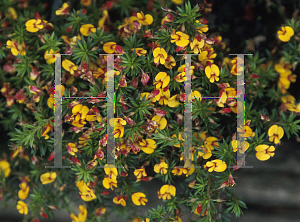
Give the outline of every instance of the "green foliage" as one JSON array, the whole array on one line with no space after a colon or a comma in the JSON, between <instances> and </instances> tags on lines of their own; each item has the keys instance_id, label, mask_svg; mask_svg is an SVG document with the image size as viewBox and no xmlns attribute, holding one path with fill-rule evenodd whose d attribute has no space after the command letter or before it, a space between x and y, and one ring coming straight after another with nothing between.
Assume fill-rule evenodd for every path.
<instances>
[{"instance_id":1,"label":"green foliage","mask_svg":"<svg viewBox=\"0 0 300 222\"><path fill-rule=\"evenodd\" d=\"M88 65L89 63L89 59L90 59L95 62L96 62L97 58L97 54L99 54L99 51L93 47L95 46L97 42L93 42L93 39L89 37L86 42L83 36L81 36L82 41L78 40L74 46L73 53L74 53L73 56L74 59L77 59L76 63L83 62L83 61L87 62Z\"/></svg>"}]
</instances>

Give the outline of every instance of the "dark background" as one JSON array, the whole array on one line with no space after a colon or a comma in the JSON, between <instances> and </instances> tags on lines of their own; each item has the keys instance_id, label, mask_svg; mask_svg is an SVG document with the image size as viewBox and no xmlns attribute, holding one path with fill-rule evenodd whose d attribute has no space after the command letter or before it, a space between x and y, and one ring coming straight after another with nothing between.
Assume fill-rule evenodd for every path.
<instances>
[{"instance_id":1,"label":"dark background","mask_svg":"<svg viewBox=\"0 0 300 222\"><path fill-rule=\"evenodd\" d=\"M243 210L244 215L237 219L232 218L232 221L254 222L264 222L268 221L277 222L293 222L300 221L300 191L299 187L300 181L300 145L294 137L288 140L285 136L282 141L282 145L277 148L275 152L275 156L267 161L260 161L254 157L246 157L247 166L253 166L253 168L243 169L239 169L234 175L236 183L235 187L238 195L242 196L242 200L246 203L249 209ZM266 56L266 49L271 51L277 43L276 34L282 24L288 19L292 18L294 11L299 10L300 0L274 0L270 1L262 0L213 0L208 2L213 4L212 8L212 12L207 15L209 22L209 33L217 32L221 35L231 50L230 53L259 53L260 57ZM13 221L21 221L22 215L19 214L14 207L5 211L0 210L0 221L6 222ZM299 75L297 82L292 84L289 90L299 103L300 96L299 83ZM143 211L156 205L161 203L154 194L153 200L149 200L147 207L140 208L140 215L144 215ZM59 212L55 221L70 221L68 212ZM154 189L155 184L160 185L154 180L149 183L143 183L146 189L148 188L149 192ZM46 1L55 8L59 8L59 1ZM192 6L203 1L191 0ZM295 72L295 74L299 74L299 65ZM2 130L0 128L0 135L3 135ZM2 142L6 139L0 137ZM182 218L183 222L189 220ZM111 221L116 221L114 217ZM124 220L118 219L119 222Z\"/></svg>"}]
</instances>

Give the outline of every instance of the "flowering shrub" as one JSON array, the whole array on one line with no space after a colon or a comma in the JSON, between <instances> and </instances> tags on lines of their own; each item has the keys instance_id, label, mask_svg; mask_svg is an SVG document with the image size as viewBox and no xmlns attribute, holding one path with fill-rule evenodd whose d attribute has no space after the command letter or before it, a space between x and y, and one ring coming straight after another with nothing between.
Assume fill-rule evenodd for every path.
<instances>
[{"instance_id":1,"label":"flowering shrub","mask_svg":"<svg viewBox=\"0 0 300 222\"><path fill-rule=\"evenodd\" d=\"M209 4L192 6L179 0L165 1L170 8L160 7L159 1L127 1L123 0L99 1L83 0L63 3L49 21L45 4L37 6L24 1L1 2L0 14L1 36L0 42L1 76L1 96L0 100L1 120L7 141L2 145L0 161L0 201L5 203L12 198L19 213L27 220L38 221L42 218L54 217L53 210L67 208L73 221L105 221L111 210L108 203L114 203L118 210L124 212L148 203L147 192L139 185L154 178L165 183L156 193L164 204L138 218L134 211L128 219L135 221L181 221L181 215L187 212L197 214L200 221L228 221L231 213L239 217L246 205L234 192L235 180L233 174L243 163L237 162L236 152L251 157L254 153L257 159L264 161L272 158L283 136L298 135L300 106L288 91L290 84L296 81L295 69L299 61L300 24L293 19L278 29L278 50L269 54L269 58L259 58L258 54L246 56L245 67L239 57L230 57L226 45L221 36L210 33L206 16L210 9ZM63 165L72 168L44 168L54 164L54 142L53 135L54 125L55 89L54 82L56 58L54 54L62 54L62 116L63 124L62 141ZM193 136L192 147L189 151L192 163L184 165L184 125L186 66L183 54L191 54L192 100L192 120ZM114 80L115 110L114 119L107 120L107 105L100 97L106 97L107 87L107 58L107 54L114 54ZM245 76L245 126L236 126L236 116L240 113L237 98L244 97L236 88L240 83L236 79L243 71ZM115 165L107 164L107 124L114 125L115 151L114 149ZM83 199L77 210L69 207L74 199ZM176 177L181 177L183 192L178 192L179 185L174 183ZM246 140L242 142L237 140L237 134ZM70 194L75 191L79 195L75 198Z\"/></svg>"}]
</instances>

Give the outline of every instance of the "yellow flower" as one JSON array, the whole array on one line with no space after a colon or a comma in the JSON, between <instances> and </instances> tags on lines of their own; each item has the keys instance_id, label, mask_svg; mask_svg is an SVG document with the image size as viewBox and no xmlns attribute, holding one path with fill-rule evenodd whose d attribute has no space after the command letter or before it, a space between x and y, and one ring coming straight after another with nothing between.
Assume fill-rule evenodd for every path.
<instances>
[{"instance_id":1,"label":"yellow flower","mask_svg":"<svg viewBox=\"0 0 300 222\"><path fill-rule=\"evenodd\" d=\"M107 10L104 10L102 14L102 16L100 20L98 22L98 27L100 31L104 26L105 21L106 22L109 17L108 12Z\"/></svg>"},{"instance_id":2,"label":"yellow flower","mask_svg":"<svg viewBox=\"0 0 300 222\"><path fill-rule=\"evenodd\" d=\"M148 51L142 48L132 48L131 50L133 53L134 49L135 51L138 56L145 55L147 52Z\"/></svg>"},{"instance_id":3,"label":"yellow flower","mask_svg":"<svg viewBox=\"0 0 300 222\"><path fill-rule=\"evenodd\" d=\"M81 192L86 192L90 191L90 188L88 187L89 183L84 183L83 180L79 180L81 181L76 182L76 185L80 191Z\"/></svg>"},{"instance_id":4,"label":"yellow flower","mask_svg":"<svg viewBox=\"0 0 300 222\"><path fill-rule=\"evenodd\" d=\"M168 56L165 61L164 66L169 69L171 69L176 66L176 62L173 56L169 55Z\"/></svg>"},{"instance_id":5,"label":"yellow flower","mask_svg":"<svg viewBox=\"0 0 300 222\"><path fill-rule=\"evenodd\" d=\"M173 174L176 175L182 175L183 171L183 168L179 167L174 167L172 171Z\"/></svg>"},{"instance_id":6,"label":"yellow flower","mask_svg":"<svg viewBox=\"0 0 300 222\"><path fill-rule=\"evenodd\" d=\"M75 118L72 123L74 126L81 127L82 127L87 123L84 121L86 117L89 110L87 106L83 106L82 104L77 104L79 105L74 106L72 110L72 115L73 113L72 117L74 118L75 116Z\"/></svg>"},{"instance_id":7,"label":"yellow flower","mask_svg":"<svg viewBox=\"0 0 300 222\"><path fill-rule=\"evenodd\" d=\"M142 24L138 22L138 18L136 16L132 16L128 18L125 18L124 20L124 24L118 26L119 32L121 38L125 37L127 38L131 35L137 32L141 28Z\"/></svg>"},{"instance_id":8,"label":"yellow flower","mask_svg":"<svg viewBox=\"0 0 300 222\"><path fill-rule=\"evenodd\" d=\"M185 74L185 65L181 65L178 69L178 72L179 74L175 76L174 80L178 82L183 82L187 80L187 78L185 76L186 72ZM193 71L195 67L193 66L191 66L191 78L193 78L193 75L194 71Z\"/></svg>"},{"instance_id":9,"label":"yellow flower","mask_svg":"<svg viewBox=\"0 0 300 222\"><path fill-rule=\"evenodd\" d=\"M201 51L203 47L205 42L204 43L204 39L201 39L200 43L196 38L194 38L193 42L190 43L190 46L193 51L194 55L195 54L201 53L199 52Z\"/></svg>"},{"instance_id":10,"label":"yellow flower","mask_svg":"<svg viewBox=\"0 0 300 222\"><path fill-rule=\"evenodd\" d=\"M188 45L189 43L189 36L187 34L177 31L176 34L172 34L171 37L174 40L171 40L171 43L174 43L174 41L176 45L180 47L184 47Z\"/></svg>"},{"instance_id":11,"label":"yellow flower","mask_svg":"<svg viewBox=\"0 0 300 222\"><path fill-rule=\"evenodd\" d=\"M15 56L19 55L17 54L26 55L25 47L25 43L24 42L21 44L20 45L17 41L13 40L12 41L8 40L6 44L7 45L6 47L11 49L11 53Z\"/></svg>"},{"instance_id":12,"label":"yellow flower","mask_svg":"<svg viewBox=\"0 0 300 222\"><path fill-rule=\"evenodd\" d=\"M111 126L113 126L117 127L122 126L127 124L126 121L121 118L112 118L114 119L110 119L109 122Z\"/></svg>"},{"instance_id":13,"label":"yellow flower","mask_svg":"<svg viewBox=\"0 0 300 222\"><path fill-rule=\"evenodd\" d=\"M249 137L253 135L253 133L252 129L248 126L244 126L244 132L242 131L242 127L238 127L237 129L237 133L238 132L240 136L245 137Z\"/></svg>"},{"instance_id":14,"label":"yellow flower","mask_svg":"<svg viewBox=\"0 0 300 222\"><path fill-rule=\"evenodd\" d=\"M280 30L277 33L280 40L284 42L288 42L290 39L294 34L294 30L289 26L282 26Z\"/></svg>"},{"instance_id":15,"label":"yellow flower","mask_svg":"<svg viewBox=\"0 0 300 222\"><path fill-rule=\"evenodd\" d=\"M84 24L86 25L82 25L80 29L80 33L85 36L88 36L93 33L96 32L96 27L95 29L94 25L90 24Z\"/></svg>"},{"instance_id":16,"label":"yellow flower","mask_svg":"<svg viewBox=\"0 0 300 222\"><path fill-rule=\"evenodd\" d=\"M165 50L165 49L157 47L153 52L154 59L154 63L156 64L160 64L164 65L165 64L165 60L166 60L168 56Z\"/></svg>"},{"instance_id":17,"label":"yellow flower","mask_svg":"<svg viewBox=\"0 0 300 222\"><path fill-rule=\"evenodd\" d=\"M119 138L120 136L120 138L124 136L124 127L122 126L115 126L114 130L113 134L114 132L114 138Z\"/></svg>"},{"instance_id":18,"label":"yellow flower","mask_svg":"<svg viewBox=\"0 0 300 222\"><path fill-rule=\"evenodd\" d=\"M106 53L111 54L115 52L116 44L115 42L108 42L103 45L103 49Z\"/></svg>"},{"instance_id":19,"label":"yellow flower","mask_svg":"<svg viewBox=\"0 0 300 222\"><path fill-rule=\"evenodd\" d=\"M78 149L77 149L75 144L73 143L68 143L67 148L67 149L70 155L71 153L72 156L76 156L76 154L74 153L78 152Z\"/></svg>"},{"instance_id":20,"label":"yellow flower","mask_svg":"<svg viewBox=\"0 0 300 222\"><path fill-rule=\"evenodd\" d=\"M160 91L159 94L156 96L155 97L156 101L159 101L159 104L162 105L167 105L170 97L170 92L169 88L167 91L165 91L161 89L158 90Z\"/></svg>"},{"instance_id":21,"label":"yellow flower","mask_svg":"<svg viewBox=\"0 0 300 222\"><path fill-rule=\"evenodd\" d=\"M50 51L47 50L44 55L44 58L48 64L51 64L55 62L55 55L53 54L60 54L59 51L60 50L58 50L54 52L53 48L52 50L51 48ZM54 55L49 55L52 54Z\"/></svg>"},{"instance_id":22,"label":"yellow flower","mask_svg":"<svg viewBox=\"0 0 300 222\"><path fill-rule=\"evenodd\" d=\"M55 104L54 91L52 95L51 93L50 96L47 101L47 104L49 108L53 109ZM62 84L61 86L61 96L65 95L64 94L65 88ZM46 132L46 133L50 131L50 129Z\"/></svg>"},{"instance_id":23,"label":"yellow flower","mask_svg":"<svg viewBox=\"0 0 300 222\"><path fill-rule=\"evenodd\" d=\"M167 121L166 118L158 116L159 115L156 115L150 120L155 121L156 124L154 125L161 130L165 129L167 125ZM156 133L159 131L155 130L155 134ZM154 129L150 130L150 132L154 131L152 130Z\"/></svg>"},{"instance_id":24,"label":"yellow flower","mask_svg":"<svg viewBox=\"0 0 300 222\"><path fill-rule=\"evenodd\" d=\"M193 137L194 135L198 140L202 140L205 141L207 137L207 131L202 131L204 132L199 133L199 138L197 134L198 133L193 133Z\"/></svg>"},{"instance_id":25,"label":"yellow flower","mask_svg":"<svg viewBox=\"0 0 300 222\"><path fill-rule=\"evenodd\" d=\"M219 69L217 65L213 64L210 66L206 66L205 71L206 76L207 76L211 83L216 82L214 81L219 81Z\"/></svg>"},{"instance_id":26,"label":"yellow flower","mask_svg":"<svg viewBox=\"0 0 300 222\"><path fill-rule=\"evenodd\" d=\"M281 58L279 62L280 63L275 64L274 67L276 71L281 75L279 76L287 76L291 74L292 74L291 68L292 70L292 66L289 62L285 61L284 62L284 58Z\"/></svg>"},{"instance_id":27,"label":"yellow flower","mask_svg":"<svg viewBox=\"0 0 300 222\"><path fill-rule=\"evenodd\" d=\"M212 147L217 147L218 149L219 145L217 141L218 139L215 137L207 137L204 142L205 145L208 145L211 150L215 149Z\"/></svg>"},{"instance_id":28,"label":"yellow flower","mask_svg":"<svg viewBox=\"0 0 300 222\"><path fill-rule=\"evenodd\" d=\"M198 31L201 33L206 32L209 30L208 25L206 25L202 24L204 25L199 28L198 27ZM197 23L200 23L200 21L198 20L194 21Z\"/></svg>"},{"instance_id":29,"label":"yellow flower","mask_svg":"<svg viewBox=\"0 0 300 222\"><path fill-rule=\"evenodd\" d=\"M55 180L57 175L56 172L52 172L50 173L45 173L40 176L40 181L43 183L41 184L46 184L51 183Z\"/></svg>"},{"instance_id":30,"label":"yellow flower","mask_svg":"<svg viewBox=\"0 0 300 222\"><path fill-rule=\"evenodd\" d=\"M183 139L182 134L183 133L179 132L178 140L183 141L184 141L184 137ZM173 146L176 146L174 147L180 148L180 144L177 144ZM173 139L174 137L177 138L177 136L178 135L174 134L172 136Z\"/></svg>"},{"instance_id":31,"label":"yellow flower","mask_svg":"<svg viewBox=\"0 0 300 222\"><path fill-rule=\"evenodd\" d=\"M288 107L288 110L293 112L300 113L300 103L298 103L297 106L292 107Z\"/></svg>"},{"instance_id":32,"label":"yellow flower","mask_svg":"<svg viewBox=\"0 0 300 222\"><path fill-rule=\"evenodd\" d=\"M2 173L1 171L3 171L5 177L8 177L11 171L9 162L5 161L7 160L4 160L0 161L0 174L1 173Z\"/></svg>"},{"instance_id":33,"label":"yellow flower","mask_svg":"<svg viewBox=\"0 0 300 222\"><path fill-rule=\"evenodd\" d=\"M90 201L97 198L96 195L95 195L93 190L88 187L90 185L85 183L84 184L83 180L76 182L76 185L78 188L80 192L79 193L81 198L85 201Z\"/></svg>"},{"instance_id":34,"label":"yellow flower","mask_svg":"<svg viewBox=\"0 0 300 222\"><path fill-rule=\"evenodd\" d=\"M33 33L38 31L42 29L43 29L44 25L43 27L42 21L41 19L35 20L37 19L30 19L32 20L28 20L25 24L26 28L27 31L32 32L33 32Z\"/></svg>"},{"instance_id":35,"label":"yellow flower","mask_svg":"<svg viewBox=\"0 0 300 222\"><path fill-rule=\"evenodd\" d=\"M116 204L121 204L122 206L126 206L126 202L122 195L118 195L120 196L117 196L113 198L113 202Z\"/></svg>"},{"instance_id":36,"label":"yellow flower","mask_svg":"<svg viewBox=\"0 0 300 222\"><path fill-rule=\"evenodd\" d=\"M81 0L81 2L80 3L85 6L87 7L90 6L91 2L91 0Z\"/></svg>"},{"instance_id":37,"label":"yellow flower","mask_svg":"<svg viewBox=\"0 0 300 222\"><path fill-rule=\"evenodd\" d=\"M149 154L153 153L155 148L156 148L156 144L154 140L150 139L146 139L145 141L143 138L141 142L139 142L139 146L142 151L148 154Z\"/></svg>"},{"instance_id":38,"label":"yellow flower","mask_svg":"<svg viewBox=\"0 0 300 222\"><path fill-rule=\"evenodd\" d=\"M179 101L180 95L176 94L178 95L175 95L170 98L169 99L167 105L170 107L175 107L179 105L180 104Z\"/></svg>"},{"instance_id":39,"label":"yellow flower","mask_svg":"<svg viewBox=\"0 0 300 222\"><path fill-rule=\"evenodd\" d=\"M146 201L147 203L148 201L145 194L141 192L135 192L137 193L133 193L131 197L132 199L132 201L135 205L140 206L142 203L142 205L146 205Z\"/></svg>"},{"instance_id":40,"label":"yellow flower","mask_svg":"<svg viewBox=\"0 0 300 222\"><path fill-rule=\"evenodd\" d=\"M232 59L231 63L232 63L233 66L232 67L230 73L234 75L241 75L241 74L243 70L244 63L242 59L239 57Z\"/></svg>"},{"instance_id":41,"label":"yellow flower","mask_svg":"<svg viewBox=\"0 0 300 222\"><path fill-rule=\"evenodd\" d=\"M212 155L212 151L210 147L206 144L206 145L201 146L202 153L201 151L198 152L198 156L200 156L204 159L209 159Z\"/></svg>"},{"instance_id":42,"label":"yellow flower","mask_svg":"<svg viewBox=\"0 0 300 222\"><path fill-rule=\"evenodd\" d=\"M153 17L149 14L144 15L144 14L141 10L141 13L137 13L138 22L142 24L143 25L151 25L153 21Z\"/></svg>"},{"instance_id":43,"label":"yellow flower","mask_svg":"<svg viewBox=\"0 0 300 222\"><path fill-rule=\"evenodd\" d=\"M12 19L15 20L17 20L18 17L16 12L14 8L10 7L8 7L8 12L4 14L6 15L4 16L7 16Z\"/></svg>"},{"instance_id":44,"label":"yellow flower","mask_svg":"<svg viewBox=\"0 0 300 222\"><path fill-rule=\"evenodd\" d=\"M154 167L154 170L156 173L165 174L167 173L168 166L166 162L162 162L158 164L157 163Z\"/></svg>"},{"instance_id":45,"label":"yellow flower","mask_svg":"<svg viewBox=\"0 0 300 222\"><path fill-rule=\"evenodd\" d=\"M205 169L208 169L209 172L215 171L218 172L222 172L226 170L227 166L227 164L223 161L219 159L215 159L217 160L208 161L204 166Z\"/></svg>"},{"instance_id":46,"label":"yellow flower","mask_svg":"<svg viewBox=\"0 0 300 222\"><path fill-rule=\"evenodd\" d=\"M195 168L194 164L191 164L191 165L187 162L188 164L185 165L187 166L183 166L188 168L183 168L183 174L186 174L186 178L187 177L193 173L194 173L195 169Z\"/></svg>"},{"instance_id":47,"label":"yellow flower","mask_svg":"<svg viewBox=\"0 0 300 222\"><path fill-rule=\"evenodd\" d=\"M28 183L21 183L20 185L19 183L20 189L18 193L19 200L20 199L22 199L23 200L27 198L29 191L30 188L29 187L27 184Z\"/></svg>"},{"instance_id":48,"label":"yellow flower","mask_svg":"<svg viewBox=\"0 0 300 222\"><path fill-rule=\"evenodd\" d=\"M281 96L281 101L284 103L287 108L295 108L295 103L296 99L291 95L287 95L282 97Z\"/></svg>"},{"instance_id":49,"label":"yellow flower","mask_svg":"<svg viewBox=\"0 0 300 222\"><path fill-rule=\"evenodd\" d=\"M178 5L180 5L185 1L183 0L172 0L172 2Z\"/></svg>"},{"instance_id":50,"label":"yellow flower","mask_svg":"<svg viewBox=\"0 0 300 222\"><path fill-rule=\"evenodd\" d=\"M56 11L56 15L66 15L70 14L68 10L69 10L69 5L66 3L64 3L62 7L57 10Z\"/></svg>"},{"instance_id":51,"label":"yellow flower","mask_svg":"<svg viewBox=\"0 0 300 222\"><path fill-rule=\"evenodd\" d=\"M63 68L67 71L71 73L73 76L74 72L75 71L76 71L78 67L79 66L75 66L75 64L69 60L65 59L62 63Z\"/></svg>"},{"instance_id":52,"label":"yellow flower","mask_svg":"<svg viewBox=\"0 0 300 222\"><path fill-rule=\"evenodd\" d=\"M212 65L213 62L214 57L215 58L217 54L215 53L214 52L213 48L211 48L211 46L206 44L206 42L204 48L206 50L202 50L199 56L198 55L198 60L200 61L203 66L209 65L209 61Z\"/></svg>"},{"instance_id":53,"label":"yellow flower","mask_svg":"<svg viewBox=\"0 0 300 222\"><path fill-rule=\"evenodd\" d=\"M167 85L168 87L168 85L170 81L170 76L166 74L168 73L165 72L160 72L156 75L155 79L156 83L155 81L154 84L156 87L156 89L161 88L159 87L165 88Z\"/></svg>"},{"instance_id":54,"label":"yellow flower","mask_svg":"<svg viewBox=\"0 0 300 222\"><path fill-rule=\"evenodd\" d=\"M121 118L113 118L115 119L110 119L109 122L111 126L114 126L114 138L123 137L124 133L124 129L123 125L126 125L126 121Z\"/></svg>"},{"instance_id":55,"label":"yellow flower","mask_svg":"<svg viewBox=\"0 0 300 222\"><path fill-rule=\"evenodd\" d=\"M117 180L114 178L105 177L103 180L103 185L106 189L110 189L109 188L113 190L113 187L117 187Z\"/></svg>"},{"instance_id":56,"label":"yellow flower","mask_svg":"<svg viewBox=\"0 0 300 222\"><path fill-rule=\"evenodd\" d=\"M147 177L147 175L144 168L140 168L142 169L135 169L134 174L136 177L138 182L139 181L144 177Z\"/></svg>"},{"instance_id":57,"label":"yellow flower","mask_svg":"<svg viewBox=\"0 0 300 222\"><path fill-rule=\"evenodd\" d=\"M99 208L98 208L94 211L96 211L96 216L100 216L106 213L106 208L102 207L101 207Z\"/></svg>"},{"instance_id":58,"label":"yellow flower","mask_svg":"<svg viewBox=\"0 0 300 222\"><path fill-rule=\"evenodd\" d=\"M282 127L276 125L272 125L269 129L268 131L269 139L270 142L275 142L273 143L278 144L280 139L283 137L284 133L284 131Z\"/></svg>"},{"instance_id":59,"label":"yellow flower","mask_svg":"<svg viewBox=\"0 0 300 222\"><path fill-rule=\"evenodd\" d=\"M257 151L256 155L257 159L261 160L262 161L268 160L269 158L274 156L275 147L274 146L264 145L259 145L254 149Z\"/></svg>"},{"instance_id":60,"label":"yellow flower","mask_svg":"<svg viewBox=\"0 0 300 222\"><path fill-rule=\"evenodd\" d=\"M112 165L108 165L106 164L104 168L104 170L107 176L108 174L109 178L114 179L116 179L118 175L118 173L117 168L116 168Z\"/></svg>"},{"instance_id":61,"label":"yellow flower","mask_svg":"<svg viewBox=\"0 0 300 222\"><path fill-rule=\"evenodd\" d=\"M172 198L171 196L175 196L176 194L176 188L172 185L163 185L160 190L159 192L158 190L158 196L160 200L162 198L164 200L168 199L168 200Z\"/></svg>"},{"instance_id":62,"label":"yellow flower","mask_svg":"<svg viewBox=\"0 0 300 222\"><path fill-rule=\"evenodd\" d=\"M236 151L239 150L239 153L244 153L249 147L249 143L246 141L245 140L242 144L241 142L237 140L233 140L232 143L232 147L234 152L238 152Z\"/></svg>"},{"instance_id":63,"label":"yellow flower","mask_svg":"<svg viewBox=\"0 0 300 222\"><path fill-rule=\"evenodd\" d=\"M86 221L87 213L87 209L82 205L81 204L78 208L78 209L80 213L78 214L78 218L76 215L72 213L70 215L71 220L72 218L72 222L84 222Z\"/></svg>"},{"instance_id":64,"label":"yellow flower","mask_svg":"<svg viewBox=\"0 0 300 222\"><path fill-rule=\"evenodd\" d=\"M18 201L17 205L17 209L21 215L22 214L27 215L28 213L28 209L27 204L22 201Z\"/></svg>"}]
</instances>

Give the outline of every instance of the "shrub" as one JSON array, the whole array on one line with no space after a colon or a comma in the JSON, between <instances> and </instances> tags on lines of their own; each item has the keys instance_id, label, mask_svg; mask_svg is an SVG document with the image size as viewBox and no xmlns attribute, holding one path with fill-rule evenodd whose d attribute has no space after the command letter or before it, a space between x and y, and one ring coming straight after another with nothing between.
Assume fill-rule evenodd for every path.
<instances>
[{"instance_id":1,"label":"shrub","mask_svg":"<svg viewBox=\"0 0 300 222\"><path fill-rule=\"evenodd\" d=\"M199 221L228 221L231 213L239 217L246 205L236 194L233 186L237 184L232 174L246 163L237 161L236 153L247 156L255 155L262 162L274 156L276 148L284 134L290 137L298 133L300 106L288 91L291 82L295 82L296 76L293 72L299 62L299 23L292 19L278 30L278 51L268 53L268 58L260 58L258 54L245 57L245 62L234 56L230 57L228 48L220 35L209 35L209 27L205 18L210 9L208 4L192 6L182 1L166 1L171 8L162 8L157 1L100 1L82 0L62 4L51 20L47 4L20 2L1 2L1 42L0 55L2 67L1 72L1 102L0 106L4 140L0 165L0 199L5 203L11 199L15 201L17 210L27 219L53 218L55 209L68 209L72 221L104 221L112 210L106 205L112 201L120 212L135 210L141 205L147 205L147 192L142 190L141 183L155 178L165 183L157 193L164 204L150 211L143 217L137 218L135 211L129 219L136 221L181 221L180 216L189 211L199 216ZM72 169L60 168L50 169L45 166L54 166L54 127L55 89L62 89L61 94L64 98L61 102L63 124L62 141L63 166L70 166ZM191 54L192 93L192 127L193 131L192 148L186 150L184 144L185 112L185 83L187 73L184 54ZM114 88L115 108L114 119L107 121L108 109L106 101L94 97L106 97L108 75L107 54L119 54L114 56ZM115 165L107 165L107 131L108 123L114 126L115 149L114 153ZM243 104L238 104L238 99L244 96L236 87L244 83L236 79L243 71L245 80L245 125L236 125L237 115L242 113ZM54 86L56 57L52 54L70 54L62 56L62 86ZM177 176L185 179L180 185L185 192L178 192L174 180ZM78 206L78 215L69 204L80 198L83 204ZM74 199L71 194L75 191L80 195ZM190 162L186 160L184 154L189 154ZM239 137L244 138L244 142L239 141ZM182 5L176 8L173 3ZM156 176L151 177L153 169Z\"/></svg>"}]
</instances>

